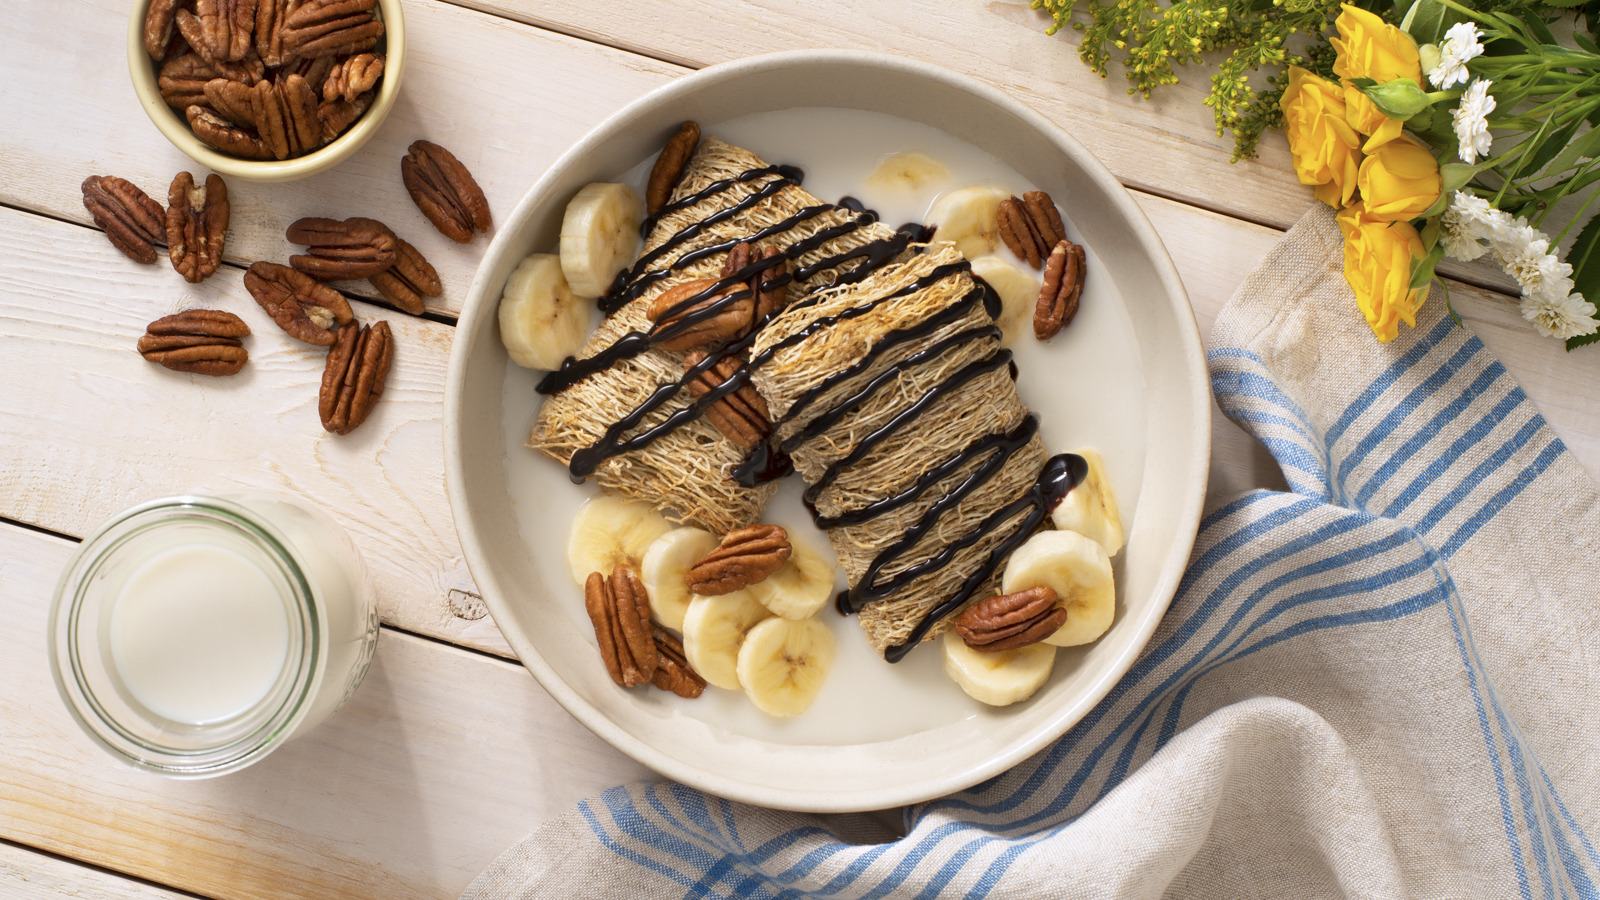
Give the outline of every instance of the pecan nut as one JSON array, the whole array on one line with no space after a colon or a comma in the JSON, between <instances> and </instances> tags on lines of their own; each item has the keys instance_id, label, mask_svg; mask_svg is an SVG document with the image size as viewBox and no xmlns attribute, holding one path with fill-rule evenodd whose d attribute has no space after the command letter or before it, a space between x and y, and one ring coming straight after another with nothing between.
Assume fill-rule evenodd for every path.
<instances>
[{"instance_id":1,"label":"pecan nut","mask_svg":"<svg viewBox=\"0 0 1600 900\"><path fill-rule=\"evenodd\" d=\"M285 232L289 242L308 246L307 254L292 256L289 262L294 268L321 281L368 278L393 266L396 255L396 238L392 231L374 220L353 218L341 221L324 218L303 218L291 224Z\"/></svg>"},{"instance_id":2,"label":"pecan nut","mask_svg":"<svg viewBox=\"0 0 1600 900\"><path fill-rule=\"evenodd\" d=\"M377 6L377 0L307 0L284 19L283 38L285 46L291 53L304 58L353 54L372 49L384 32L384 23L375 17L373 11Z\"/></svg>"},{"instance_id":3,"label":"pecan nut","mask_svg":"<svg viewBox=\"0 0 1600 900\"><path fill-rule=\"evenodd\" d=\"M338 327L352 322L354 318L349 302L339 292L288 266L261 261L251 265L244 277L244 285L258 303L286 333L306 343L318 346L334 345Z\"/></svg>"},{"instance_id":4,"label":"pecan nut","mask_svg":"<svg viewBox=\"0 0 1600 900\"><path fill-rule=\"evenodd\" d=\"M149 55L158 62L165 58L174 30L176 12L184 0L152 0L147 10L144 26L144 45Z\"/></svg>"},{"instance_id":5,"label":"pecan nut","mask_svg":"<svg viewBox=\"0 0 1600 900\"><path fill-rule=\"evenodd\" d=\"M707 683L689 664L681 641L663 628L652 623L651 628L656 647L658 663L657 668L651 680L654 686L682 697L691 699L699 697L705 689Z\"/></svg>"},{"instance_id":6,"label":"pecan nut","mask_svg":"<svg viewBox=\"0 0 1600 900\"><path fill-rule=\"evenodd\" d=\"M717 547L693 565L686 575L687 586L692 593L704 596L716 596L743 589L760 582L779 569L793 552L784 528L775 525L757 524L729 532Z\"/></svg>"},{"instance_id":7,"label":"pecan nut","mask_svg":"<svg viewBox=\"0 0 1600 900\"><path fill-rule=\"evenodd\" d=\"M348 434L364 422L382 393L393 354L391 330L386 322L380 321L370 326L360 326L353 322L343 325L327 358L319 398L319 416L326 431L341 435Z\"/></svg>"},{"instance_id":8,"label":"pecan nut","mask_svg":"<svg viewBox=\"0 0 1600 900\"><path fill-rule=\"evenodd\" d=\"M271 159L274 153L255 133L237 127L209 108L197 104L186 108L186 117L194 133L201 141L214 148L247 159Z\"/></svg>"},{"instance_id":9,"label":"pecan nut","mask_svg":"<svg viewBox=\"0 0 1600 900\"><path fill-rule=\"evenodd\" d=\"M613 681L624 687L632 687L652 681L659 666L658 646L652 630L647 593L637 574L624 563L617 563L609 579L599 572L590 573L585 585L585 606L594 628L606 668Z\"/></svg>"},{"instance_id":10,"label":"pecan nut","mask_svg":"<svg viewBox=\"0 0 1600 900\"><path fill-rule=\"evenodd\" d=\"M254 31L254 36L256 51L266 65L275 67L289 64L295 60L295 56L287 47L284 37L284 22L301 4L302 0L258 0Z\"/></svg>"},{"instance_id":11,"label":"pecan nut","mask_svg":"<svg viewBox=\"0 0 1600 900\"><path fill-rule=\"evenodd\" d=\"M1048 340L1069 324L1077 313L1085 279L1086 259L1083 247L1063 239L1055 245L1049 255L1045 270L1043 283L1033 318L1033 328L1037 340Z\"/></svg>"},{"instance_id":12,"label":"pecan nut","mask_svg":"<svg viewBox=\"0 0 1600 900\"><path fill-rule=\"evenodd\" d=\"M662 349L680 352L704 347L745 334L751 325L753 305L747 285L733 284L711 293L717 284L717 279L698 279L681 283L657 296L645 314L655 323L650 335Z\"/></svg>"},{"instance_id":13,"label":"pecan nut","mask_svg":"<svg viewBox=\"0 0 1600 900\"><path fill-rule=\"evenodd\" d=\"M370 276L368 281L387 300L398 308L413 315L420 315L425 309L424 297L438 297L442 295L442 283L434 267L411 245L402 239L396 238L396 254L393 266L387 270Z\"/></svg>"},{"instance_id":14,"label":"pecan nut","mask_svg":"<svg viewBox=\"0 0 1600 900\"><path fill-rule=\"evenodd\" d=\"M304 79L315 95L320 96L323 84L337 62L334 57L321 57L301 59L291 57L292 62L279 68L274 79L282 84L290 75L298 75Z\"/></svg>"},{"instance_id":15,"label":"pecan nut","mask_svg":"<svg viewBox=\"0 0 1600 900\"><path fill-rule=\"evenodd\" d=\"M240 371L249 358L239 339L250 334L248 326L237 316L226 311L195 309L164 317L148 324L146 334L138 341L138 350L144 358L173 370L215 376L233 375Z\"/></svg>"},{"instance_id":16,"label":"pecan nut","mask_svg":"<svg viewBox=\"0 0 1600 900\"><path fill-rule=\"evenodd\" d=\"M748 285L755 299L755 306L752 320L745 333L768 320L780 310L786 295L786 281L781 281L787 270L787 260L779 259L776 263L767 265L751 276ZM739 273L754 263L765 262L782 256L782 251L770 246L755 251L747 242L740 242L731 250L722 270L722 277L727 278Z\"/></svg>"},{"instance_id":17,"label":"pecan nut","mask_svg":"<svg viewBox=\"0 0 1600 900\"><path fill-rule=\"evenodd\" d=\"M680 180L700 140L700 127L692 120L683 123L661 152L652 168L647 185L646 196L648 214L655 215L669 200L673 191Z\"/></svg>"},{"instance_id":18,"label":"pecan nut","mask_svg":"<svg viewBox=\"0 0 1600 900\"><path fill-rule=\"evenodd\" d=\"M314 150L322 144L322 131L316 96L302 76L291 74L280 84L264 80L255 86L251 98L251 107L259 136L277 159L284 159Z\"/></svg>"},{"instance_id":19,"label":"pecan nut","mask_svg":"<svg viewBox=\"0 0 1600 900\"><path fill-rule=\"evenodd\" d=\"M1034 190L1023 193L1023 202L1036 230L1042 239L1045 247L1053 247L1067 237L1060 214L1047 192Z\"/></svg>"},{"instance_id":20,"label":"pecan nut","mask_svg":"<svg viewBox=\"0 0 1600 900\"><path fill-rule=\"evenodd\" d=\"M715 400L705 411L705 416L717 430L736 444L747 449L754 447L770 435L773 428L767 403L751 384L747 383ZM718 388L739 372L743 365L739 359L729 356L718 360L713 367L694 376L688 385L694 397L698 399ZM686 373L707 359L707 352L698 350L689 354L685 360Z\"/></svg>"},{"instance_id":21,"label":"pecan nut","mask_svg":"<svg viewBox=\"0 0 1600 900\"><path fill-rule=\"evenodd\" d=\"M255 0L196 0L194 12L182 7L175 12L175 23L180 33L191 48L208 62L215 64L243 61L252 50L255 13Z\"/></svg>"},{"instance_id":22,"label":"pecan nut","mask_svg":"<svg viewBox=\"0 0 1600 900\"><path fill-rule=\"evenodd\" d=\"M322 102L317 109L323 143L330 143L342 133L370 107L376 92L368 91L356 97L354 101Z\"/></svg>"},{"instance_id":23,"label":"pecan nut","mask_svg":"<svg viewBox=\"0 0 1600 900\"><path fill-rule=\"evenodd\" d=\"M1068 618L1068 610L1058 605L1058 596L1051 587L1041 586L1005 595L991 597L973 604L956 619L953 627L970 648L983 652L997 652L1034 644L1055 633Z\"/></svg>"},{"instance_id":24,"label":"pecan nut","mask_svg":"<svg viewBox=\"0 0 1600 900\"><path fill-rule=\"evenodd\" d=\"M352 103L358 95L374 88L385 67L385 54L362 53L344 59L331 67L322 85L322 96L325 101L341 100Z\"/></svg>"},{"instance_id":25,"label":"pecan nut","mask_svg":"<svg viewBox=\"0 0 1600 900\"><path fill-rule=\"evenodd\" d=\"M1042 240L1034 230L1033 222L1019 198L1012 197L999 203L998 216L999 235L1010 250L1019 257L1025 259L1032 268L1038 269L1049 249L1040 247Z\"/></svg>"},{"instance_id":26,"label":"pecan nut","mask_svg":"<svg viewBox=\"0 0 1600 900\"><path fill-rule=\"evenodd\" d=\"M199 283L214 273L222 262L230 211L226 187L221 177L214 174L208 176L203 186L196 186L191 174L185 171L177 175L169 188L169 203L165 218L165 232L171 264L189 283Z\"/></svg>"},{"instance_id":27,"label":"pecan nut","mask_svg":"<svg viewBox=\"0 0 1600 900\"><path fill-rule=\"evenodd\" d=\"M185 53L163 64L158 76L158 87L164 101L170 106L182 110L192 106L204 106L208 102L205 93L205 84L218 77L216 70L197 54Z\"/></svg>"},{"instance_id":28,"label":"pecan nut","mask_svg":"<svg viewBox=\"0 0 1600 900\"><path fill-rule=\"evenodd\" d=\"M113 176L89 176L81 185L84 206L114 246L134 261L146 264L155 263L156 253L153 244L164 239L165 217L159 204L130 182Z\"/></svg>"},{"instance_id":29,"label":"pecan nut","mask_svg":"<svg viewBox=\"0 0 1600 900\"><path fill-rule=\"evenodd\" d=\"M204 85L204 103L199 105L207 105L229 121L243 129L252 129L256 127L256 123L252 100L256 90L239 82L217 77Z\"/></svg>"},{"instance_id":30,"label":"pecan nut","mask_svg":"<svg viewBox=\"0 0 1600 900\"><path fill-rule=\"evenodd\" d=\"M400 161L403 181L414 202L439 231L458 243L469 243L475 231L487 231L492 223L487 201L481 189L468 171L451 152L436 144L420 139L409 146L407 156Z\"/></svg>"}]
</instances>

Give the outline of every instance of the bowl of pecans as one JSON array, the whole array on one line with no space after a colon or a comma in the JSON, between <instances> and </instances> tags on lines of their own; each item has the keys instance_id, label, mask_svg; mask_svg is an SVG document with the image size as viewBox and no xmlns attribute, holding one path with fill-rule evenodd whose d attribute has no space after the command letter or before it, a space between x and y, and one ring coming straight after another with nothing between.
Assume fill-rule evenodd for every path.
<instances>
[{"instance_id":1,"label":"bowl of pecans","mask_svg":"<svg viewBox=\"0 0 1600 900\"><path fill-rule=\"evenodd\" d=\"M399 92L406 40L400 0L136 0L132 8L127 47L130 74L137 96L153 123L181 152L216 172L256 182L290 181L324 171L350 156L377 131Z\"/></svg>"}]
</instances>

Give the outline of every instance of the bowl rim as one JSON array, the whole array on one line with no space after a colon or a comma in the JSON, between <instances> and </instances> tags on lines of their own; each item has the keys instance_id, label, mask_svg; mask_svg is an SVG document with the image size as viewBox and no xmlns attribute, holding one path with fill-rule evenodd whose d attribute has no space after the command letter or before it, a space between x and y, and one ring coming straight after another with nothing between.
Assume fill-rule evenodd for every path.
<instances>
[{"instance_id":1,"label":"bowl rim","mask_svg":"<svg viewBox=\"0 0 1600 900\"><path fill-rule=\"evenodd\" d=\"M143 26L151 0L133 0L126 49L130 77L137 100L154 125L171 144L195 162L217 173L247 181L274 183L302 179L329 169L353 155L376 133L396 101L405 67L406 43L402 0L377 0L385 26L385 68L373 105L335 140L311 153L283 160L247 160L227 155L201 142L175 110L161 98L158 82L160 63L152 59L144 47Z\"/></svg>"},{"instance_id":2,"label":"bowl rim","mask_svg":"<svg viewBox=\"0 0 1600 900\"><path fill-rule=\"evenodd\" d=\"M1019 119L1068 153L1084 175L1104 190L1118 213L1125 217L1167 294L1184 351L1181 364L1190 374L1185 405L1194 412L1195 446L1180 479L1188 488L1179 505L1174 542L1183 544L1184 553L1170 553L1153 583L1154 602L1141 618L1124 621L1135 637L1126 650L1105 669L1069 710L982 764L936 779L872 790L795 792L740 780L673 759L627 731L575 691L516 628L500 628L524 666L565 710L600 738L652 771L684 784L724 798L771 808L820 813L840 813L900 807L951 794L1003 773L1061 737L1108 694L1139 658L1175 595L1199 527L1209 472L1211 435L1210 390L1202 342L1183 283L1155 229L1124 186L1080 142L1029 107L993 86L934 64L880 52L836 49L781 51L710 66L656 88L606 117L545 170L506 218L482 258L459 316L445 384L444 443L447 494L466 562L496 623L514 621L502 606L502 594L471 523L463 462L461 421L467 361L474 351L483 316L495 316L500 285L487 285L489 274L510 250L511 222L522 222L569 166L613 138L615 127L645 111L692 95L705 85L799 64L878 68L933 81L970 94Z\"/></svg>"}]
</instances>

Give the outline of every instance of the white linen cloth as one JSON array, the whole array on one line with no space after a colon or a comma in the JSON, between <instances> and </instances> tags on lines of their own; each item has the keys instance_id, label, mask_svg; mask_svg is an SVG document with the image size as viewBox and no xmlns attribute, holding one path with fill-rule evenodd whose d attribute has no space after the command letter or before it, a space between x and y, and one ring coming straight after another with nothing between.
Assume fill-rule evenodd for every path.
<instances>
[{"instance_id":1,"label":"white linen cloth","mask_svg":"<svg viewBox=\"0 0 1600 900\"><path fill-rule=\"evenodd\" d=\"M553 821L494 862L466 891L464 899L609 897L1371 898L1596 898L1600 863L1592 836L1600 819L1600 508L1595 487L1500 364L1432 298L1414 327L1383 346L1364 327L1342 274L1342 242L1330 212L1319 203L1252 274L1216 321L1209 357L1214 393L1224 412L1260 438L1279 461L1293 493L1251 492L1208 514L1174 604L1138 663L1094 711L1045 752L972 790L903 810L906 837L892 840L867 817L822 817L749 808L670 783L617 787Z\"/></svg>"}]
</instances>

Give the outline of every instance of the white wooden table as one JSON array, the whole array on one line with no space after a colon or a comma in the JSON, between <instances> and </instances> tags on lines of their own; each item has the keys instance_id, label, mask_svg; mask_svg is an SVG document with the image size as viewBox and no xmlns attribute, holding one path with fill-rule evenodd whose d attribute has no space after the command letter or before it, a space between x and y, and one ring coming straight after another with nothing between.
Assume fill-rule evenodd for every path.
<instances>
[{"instance_id":1,"label":"white wooden table","mask_svg":"<svg viewBox=\"0 0 1600 900\"><path fill-rule=\"evenodd\" d=\"M160 199L177 170L199 170L161 137L138 107L125 70L126 0L10 0L0 16L0 470L0 897L454 897L488 861L539 824L602 788L653 775L601 742L560 709L515 660L474 591L447 507L442 467L442 388L454 321L487 240L456 246L429 227L403 191L397 164L410 141L425 137L451 148L475 174L500 218L564 149L622 104L687 71L771 48L844 47L889 51L948 66L996 84L1072 131L1131 188L1171 250L1203 333L1241 280L1312 201L1292 175L1280 135L1264 140L1261 160L1230 166L1231 138L1216 135L1203 97L1205 71L1145 102L1124 95L1122 78L1098 79L1077 59L1070 30L1051 38L1025 0L610 0L407 0L409 55L403 93L380 133L355 157L330 173L288 185L229 184L233 214L225 268L201 286L188 286L165 265L137 266L111 247L82 208L79 185L88 174L118 174ZM371 673L351 702L326 725L236 776L175 783L123 768L79 733L58 699L46 665L45 622L51 591L73 544L113 512L158 495L256 486L303 494L334 514L353 535L376 572L385 628ZM285 258L284 225L303 215L372 216L393 225L438 267L447 289L422 319L371 306L357 312L390 321L398 348L387 391L371 419L349 438L321 431L315 401L324 355L264 326L256 329L245 374L216 381L148 365L132 349L149 320L193 305L234 310L254 322L261 318L240 280L250 261ZM1600 474L1600 349L1570 355L1528 330L1481 270L1460 270L1454 305L1520 381L1590 473ZM1210 488L1212 498L1282 482L1266 451L1218 414Z\"/></svg>"}]
</instances>

